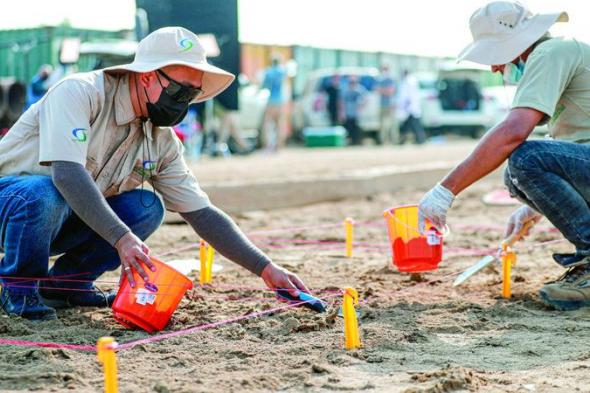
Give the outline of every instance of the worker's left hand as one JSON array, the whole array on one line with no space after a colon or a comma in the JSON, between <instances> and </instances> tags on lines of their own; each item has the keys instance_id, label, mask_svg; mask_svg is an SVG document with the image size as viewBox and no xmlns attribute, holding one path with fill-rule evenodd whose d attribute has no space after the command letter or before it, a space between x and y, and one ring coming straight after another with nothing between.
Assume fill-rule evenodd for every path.
<instances>
[{"instance_id":1,"label":"worker's left hand","mask_svg":"<svg viewBox=\"0 0 590 393\"><path fill-rule=\"evenodd\" d=\"M296 275L281 267L273 263L268 264L262 272L261 277L269 288L274 290L279 289L287 289L292 297L299 297L300 291L310 293L309 289L305 285L301 279Z\"/></svg>"},{"instance_id":2,"label":"worker's left hand","mask_svg":"<svg viewBox=\"0 0 590 393\"><path fill-rule=\"evenodd\" d=\"M424 234L425 230L425 219L429 220L436 228L439 232L443 233L446 225L446 215L454 200L455 196L452 192L439 183L424 195L420 201L418 207L418 226L420 233Z\"/></svg>"}]
</instances>

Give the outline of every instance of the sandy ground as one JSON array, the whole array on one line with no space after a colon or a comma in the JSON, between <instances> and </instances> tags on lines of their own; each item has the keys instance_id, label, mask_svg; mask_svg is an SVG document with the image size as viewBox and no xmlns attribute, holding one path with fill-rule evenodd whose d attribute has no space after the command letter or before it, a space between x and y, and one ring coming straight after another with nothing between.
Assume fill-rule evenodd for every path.
<instances>
[{"instance_id":1,"label":"sandy ground","mask_svg":"<svg viewBox=\"0 0 590 393\"><path fill-rule=\"evenodd\" d=\"M343 257L343 248L286 245L285 240L344 241L343 227L292 230L273 234L275 240L269 247L269 233L255 239L279 263L300 275L320 295L349 285L360 292L360 314L363 349L349 352L343 349L343 322L337 315L339 298L326 314L317 314L305 309L295 309L126 350L118 354L121 392L301 391L314 392L340 391L417 392L588 392L590 360L587 333L590 311L560 312L549 309L540 302L536 292L543 283L561 274L561 269L550 260L551 252L569 249L565 243L535 248L540 242L560 238L558 234L539 230L520 245L518 264L514 270L513 299L500 299L501 279L497 270L485 270L462 287L452 288L453 276L480 259L448 252L438 270L422 275L422 283L393 269L388 250L381 247L387 240L381 214L386 207L416 202L424 190L401 190L395 194L268 212L248 212L234 217L247 233L268 229L340 223L345 216L378 223L356 227L354 240L379 246L371 249L356 249L352 259ZM69 350L1 346L0 351L0 391L12 390L102 392L102 374L94 354ZM218 289L196 289L182 302L167 331L173 331L281 305L261 290L233 290L224 286L262 287L262 281L219 257L215 260L225 267L213 280ZM113 335L120 343L147 336L144 332L126 330L112 320L110 310L78 309L59 311L60 321L34 324L19 319L0 317L1 337L83 344L93 344L100 336ZM446 240L446 250L492 248L500 242L502 226L512 207L486 207L480 200L485 192L501 187L497 182L483 182L459 197L449 219L453 234ZM197 241L187 225L165 225L148 242L156 255ZM196 258L197 251L184 251L172 258ZM538 227L549 228L544 221Z\"/></svg>"}]
</instances>

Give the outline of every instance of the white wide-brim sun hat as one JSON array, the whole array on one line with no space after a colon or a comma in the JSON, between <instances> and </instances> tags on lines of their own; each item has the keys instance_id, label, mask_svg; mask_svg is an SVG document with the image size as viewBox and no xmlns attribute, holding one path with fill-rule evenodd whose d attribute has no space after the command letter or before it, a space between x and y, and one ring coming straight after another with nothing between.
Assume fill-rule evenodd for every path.
<instances>
[{"instance_id":1,"label":"white wide-brim sun hat","mask_svg":"<svg viewBox=\"0 0 590 393\"><path fill-rule=\"evenodd\" d=\"M473 38L473 42L463 49L458 56L458 61L467 60L486 65L501 65L511 62L547 33L550 27L557 22L568 22L569 18L566 12L546 14L532 14L528 9L518 2L506 1L496 1L490 3L474 12L470 19L470 28Z\"/></svg>"},{"instance_id":2,"label":"white wide-brim sun hat","mask_svg":"<svg viewBox=\"0 0 590 393\"><path fill-rule=\"evenodd\" d=\"M136 72L150 72L171 65L180 65L189 67L203 72L201 87L202 93L192 102L197 103L207 100L216 96L226 89L235 79L234 75L208 63L206 57L206 52L197 35L182 27L163 27L151 33L139 42L133 63L104 68L105 72L113 73Z\"/></svg>"}]
</instances>

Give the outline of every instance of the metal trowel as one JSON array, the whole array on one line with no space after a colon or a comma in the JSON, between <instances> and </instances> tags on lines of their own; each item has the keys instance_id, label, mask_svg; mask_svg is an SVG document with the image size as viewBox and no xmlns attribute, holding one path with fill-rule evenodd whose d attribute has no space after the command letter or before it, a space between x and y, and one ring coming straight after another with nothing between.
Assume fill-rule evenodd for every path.
<instances>
[{"instance_id":1,"label":"metal trowel","mask_svg":"<svg viewBox=\"0 0 590 393\"><path fill-rule=\"evenodd\" d=\"M470 267L459 275L454 282L452 286L457 286L462 284L468 279L486 267L495 262L499 261L499 256L504 247L511 247L516 241L520 240L529 229L535 224L535 220L529 220L517 234L512 235L506 239L502 241L498 251L495 255L489 255L482 258L477 263Z\"/></svg>"}]
</instances>

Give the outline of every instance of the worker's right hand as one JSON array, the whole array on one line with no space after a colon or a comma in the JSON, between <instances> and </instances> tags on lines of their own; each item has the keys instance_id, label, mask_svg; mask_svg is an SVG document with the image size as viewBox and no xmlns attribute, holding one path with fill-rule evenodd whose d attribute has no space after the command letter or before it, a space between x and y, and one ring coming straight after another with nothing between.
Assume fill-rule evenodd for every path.
<instances>
[{"instance_id":1,"label":"worker's right hand","mask_svg":"<svg viewBox=\"0 0 590 393\"><path fill-rule=\"evenodd\" d=\"M505 233L505 239L515 235L519 234L525 224L533 219L533 225L540 221L542 217L542 215L527 205L523 205L512 213L508 221ZM530 228L525 231L527 232L522 234L523 237L528 235Z\"/></svg>"},{"instance_id":2,"label":"worker's right hand","mask_svg":"<svg viewBox=\"0 0 590 393\"><path fill-rule=\"evenodd\" d=\"M137 271L140 277L146 282L150 279L141 264L142 263L146 265L150 270L155 271L155 267L148 256L150 252L149 248L136 236L132 232L128 232L119 239L115 245L115 247L119 255L121 263L121 274L119 284L121 284L126 275L131 287L135 287L135 281L133 277L133 270Z\"/></svg>"},{"instance_id":3,"label":"worker's right hand","mask_svg":"<svg viewBox=\"0 0 590 393\"><path fill-rule=\"evenodd\" d=\"M423 234L425 233L426 220L430 221L437 230L442 233L445 232L447 211L451 206L456 196L449 190L439 183L422 197L418 205L418 231Z\"/></svg>"},{"instance_id":4,"label":"worker's right hand","mask_svg":"<svg viewBox=\"0 0 590 393\"><path fill-rule=\"evenodd\" d=\"M310 293L309 289L308 289L300 278L286 269L279 266L271 262L262 270L261 277L269 288L273 290L281 289L288 290L290 295L296 298L300 297L300 291Z\"/></svg>"}]
</instances>

